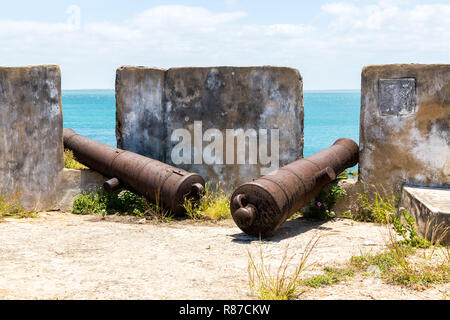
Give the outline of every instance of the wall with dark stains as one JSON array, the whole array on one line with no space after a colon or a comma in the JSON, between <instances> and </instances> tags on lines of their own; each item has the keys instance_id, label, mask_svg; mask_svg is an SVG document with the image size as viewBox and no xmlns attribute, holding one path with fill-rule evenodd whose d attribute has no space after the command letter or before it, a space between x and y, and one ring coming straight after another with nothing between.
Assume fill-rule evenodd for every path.
<instances>
[{"instance_id":1,"label":"wall with dark stains","mask_svg":"<svg viewBox=\"0 0 450 320\"><path fill-rule=\"evenodd\" d=\"M360 135L360 154L359 179L367 185L383 186L388 191L398 192L404 183L422 186L450 187L450 64L433 64L429 65L415 64L398 64L394 65L374 65L365 67L362 72L362 88Z\"/></svg>"},{"instance_id":2,"label":"wall with dark stains","mask_svg":"<svg viewBox=\"0 0 450 320\"><path fill-rule=\"evenodd\" d=\"M25 209L30 210L36 209L43 210L51 208L56 202L56 187L58 176L63 167L62 117L61 98L61 76L59 67L52 65L40 66L0 68L0 192L8 196L19 197Z\"/></svg>"},{"instance_id":3,"label":"wall with dark stains","mask_svg":"<svg viewBox=\"0 0 450 320\"><path fill-rule=\"evenodd\" d=\"M246 182L272 170L270 163L265 165L259 153L270 155L272 145L270 141L261 150L259 142L269 141L276 137L275 129L279 137L279 167L303 157L303 103L302 78L297 69L265 66L263 67L210 67L174 68L166 70L138 67L122 67L117 70L116 85L117 113L116 131L118 147L136 152L202 175L208 181L212 183L222 182L227 190L231 190L241 183ZM238 163L237 138L234 147L234 164L227 155L227 128L250 134L256 132L258 144L258 158L255 165L250 161L249 146L250 138L246 137L245 163ZM192 136L191 163L173 163L174 148L181 142L172 136L177 129L186 129ZM217 131L222 132L223 144L222 162L214 152L213 163L208 164L197 156L204 153L210 143L216 141ZM193 142L199 139L206 138L201 143L201 151ZM260 129L267 130L267 137L260 134ZM201 121L201 128L195 124Z\"/></svg>"},{"instance_id":4,"label":"wall with dark stains","mask_svg":"<svg viewBox=\"0 0 450 320\"><path fill-rule=\"evenodd\" d=\"M138 67L122 67L117 70L116 79L116 130L117 144L118 148L130 150L143 155L156 159L163 159L165 151L165 141L166 133L164 129L164 120L163 96L164 88L165 70L152 68Z\"/></svg>"}]
</instances>

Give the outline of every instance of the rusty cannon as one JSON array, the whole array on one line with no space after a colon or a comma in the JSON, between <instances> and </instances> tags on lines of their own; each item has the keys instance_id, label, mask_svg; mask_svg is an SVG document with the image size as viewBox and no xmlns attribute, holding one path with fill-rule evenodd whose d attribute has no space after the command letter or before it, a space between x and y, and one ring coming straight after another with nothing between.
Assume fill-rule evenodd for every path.
<instances>
[{"instance_id":1,"label":"rusty cannon","mask_svg":"<svg viewBox=\"0 0 450 320\"><path fill-rule=\"evenodd\" d=\"M239 228L246 233L253 236L270 237L289 217L309 203L321 190L325 185L336 179L337 175L358 163L358 145L351 139L343 138L336 141L332 146L306 158L295 161L262 177L241 185L234 191L230 200L232 217Z\"/></svg>"},{"instance_id":2,"label":"rusty cannon","mask_svg":"<svg viewBox=\"0 0 450 320\"><path fill-rule=\"evenodd\" d=\"M185 211L183 205L186 198L192 201L198 201L203 193L205 183L203 179L200 175L176 168L156 160L128 151L112 147L77 134L71 129L64 129L64 146L72 151L79 162L100 173L111 180L105 182L104 187L107 191L111 191L122 185L144 196L149 200L164 208L171 209L174 215L178 216L183 215Z\"/></svg>"}]
</instances>

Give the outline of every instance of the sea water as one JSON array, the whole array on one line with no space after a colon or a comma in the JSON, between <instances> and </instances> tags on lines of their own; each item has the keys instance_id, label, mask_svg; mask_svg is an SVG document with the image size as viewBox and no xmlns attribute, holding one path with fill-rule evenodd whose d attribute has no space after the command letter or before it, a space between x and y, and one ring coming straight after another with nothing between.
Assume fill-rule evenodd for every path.
<instances>
[{"instance_id":1,"label":"sea water","mask_svg":"<svg viewBox=\"0 0 450 320\"><path fill-rule=\"evenodd\" d=\"M360 91L305 91L304 96L304 108L305 112L304 123L304 157L308 156L330 146L337 139L343 137L351 138L358 143L359 135ZM115 94L113 90L82 90L78 91L63 91L62 97L64 128L73 128L77 133L112 146L116 146L115 127Z\"/></svg>"}]
</instances>

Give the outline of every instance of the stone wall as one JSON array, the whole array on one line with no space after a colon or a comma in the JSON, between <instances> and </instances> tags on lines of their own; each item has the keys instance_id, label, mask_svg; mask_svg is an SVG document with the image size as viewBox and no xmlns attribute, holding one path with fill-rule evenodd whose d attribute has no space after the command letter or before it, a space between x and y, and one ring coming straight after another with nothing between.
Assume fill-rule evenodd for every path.
<instances>
[{"instance_id":1,"label":"stone wall","mask_svg":"<svg viewBox=\"0 0 450 320\"><path fill-rule=\"evenodd\" d=\"M400 206L404 207L412 216L414 219L419 235L433 242L440 240L439 243L450 244L450 234L447 229L450 227L450 189L435 188L411 187L405 186L402 190L400 201Z\"/></svg>"},{"instance_id":2,"label":"stone wall","mask_svg":"<svg viewBox=\"0 0 450 320\"><path fill-rule=\"evenodd\" d=\"M48 65L50 66L40 66L0 68L0 193L8 195L19 196L24 208L28 210L38 209L43 210L51 208L56 202L56 188L58 175L63 167L63 157L61 91L61 74L58 66Z\"/></svg>"},{"instance_id":3,"label":"stone wall","mask_svg":"<svg viewBox=\"0 0 450 320\"><path fill-rule=\"evenodd\" d=\"M116 85L117 113L116 132L118 147L139 153L201 175L212 183L222 182L227 190L231 190L241 183L251 180L302 157L303 151L303 103L302 80L299 72L295 69L279 67L237 67L175 68L167 70L138 67L122 67L117 70ZM276 142L278 135L279 139L278 151ZM271 158L279 153L279 159ZM190 148L182 148L188 144Z\"/></svg>"},{"instance_id":4,"label":"stone wall","mask_svg":"<svg viewBox=\"0 0 450 320\"><path fill-rule=\"evenodd\" d=\"M116 130L117 144L118 148L126 149L159 160L163 160L165 155L165 143L166 131L164 127L164 122L165 111L163 105L163 96L164 88L165 70L140 67L123 67L118 69L116 77Z\"/></svg>"},{"instance_id":5,"label":"stone wall","mask_svg":"<svg viewBox=\"0 0 450 320\"><path fill-rule=\"evenodd\" d=\"M57 190L57 197L58 203L55 209L65 212L72 212L73 200L83 193L94 193L101 189L104 182L108 179L97 172L93 170L82 170L68 169L64 168L61 172L59 176Z\"/></svg>"},{"instance_id":6,"label":"stone wall","mask_svg":"<svg viewBox=\"0 0 450 320\"><path fill-rule=\"evenodd\" d=\"M450 64L437 65L399 64L397 65L375 65L365 67L362 72L362 86L360 136L360 153L359 178L366 186L377 185L383 185L387 192L393 191L398 194L403 183L414 185L440 187L450 187Z\"/></svg>"}]
</instances>

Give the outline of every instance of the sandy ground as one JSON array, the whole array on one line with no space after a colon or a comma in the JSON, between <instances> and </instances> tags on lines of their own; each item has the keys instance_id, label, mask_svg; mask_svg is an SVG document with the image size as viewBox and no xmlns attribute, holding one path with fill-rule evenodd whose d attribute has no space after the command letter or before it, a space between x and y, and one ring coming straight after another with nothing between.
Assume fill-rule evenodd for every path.
<instances>
[{"instance_id":1,"label":"sandy ground","mask_svg":"<svg viewBox=\"0 0 450 320\"><path fill-rule=\"evenodd\" d=\"M383 249L385 228L373 224L353 222L349 220L339 220L322 223L299 219L286 222L275 237L261 242L242 233L231 220L215 223L185 221L158 223L130 217L109 217L105 219L95 215L83 216L54 212L41 214L36 219L18 219L10 218L0 221L0 299L253 299L248 286L248 250L256 255L261 245L264 255L276 267L287 247L290 254L301 254L309 240L319 232L322 236L309 261L316 264L304 275L316 273L324 267L342 264L361 251ZM423 291L417 291L383 283L375 277L356 276L347 282L318 289L308 289L298 298L303 299L442 299L448 296L448 286L435 286Z\"/></svg>"}]
</instances>

